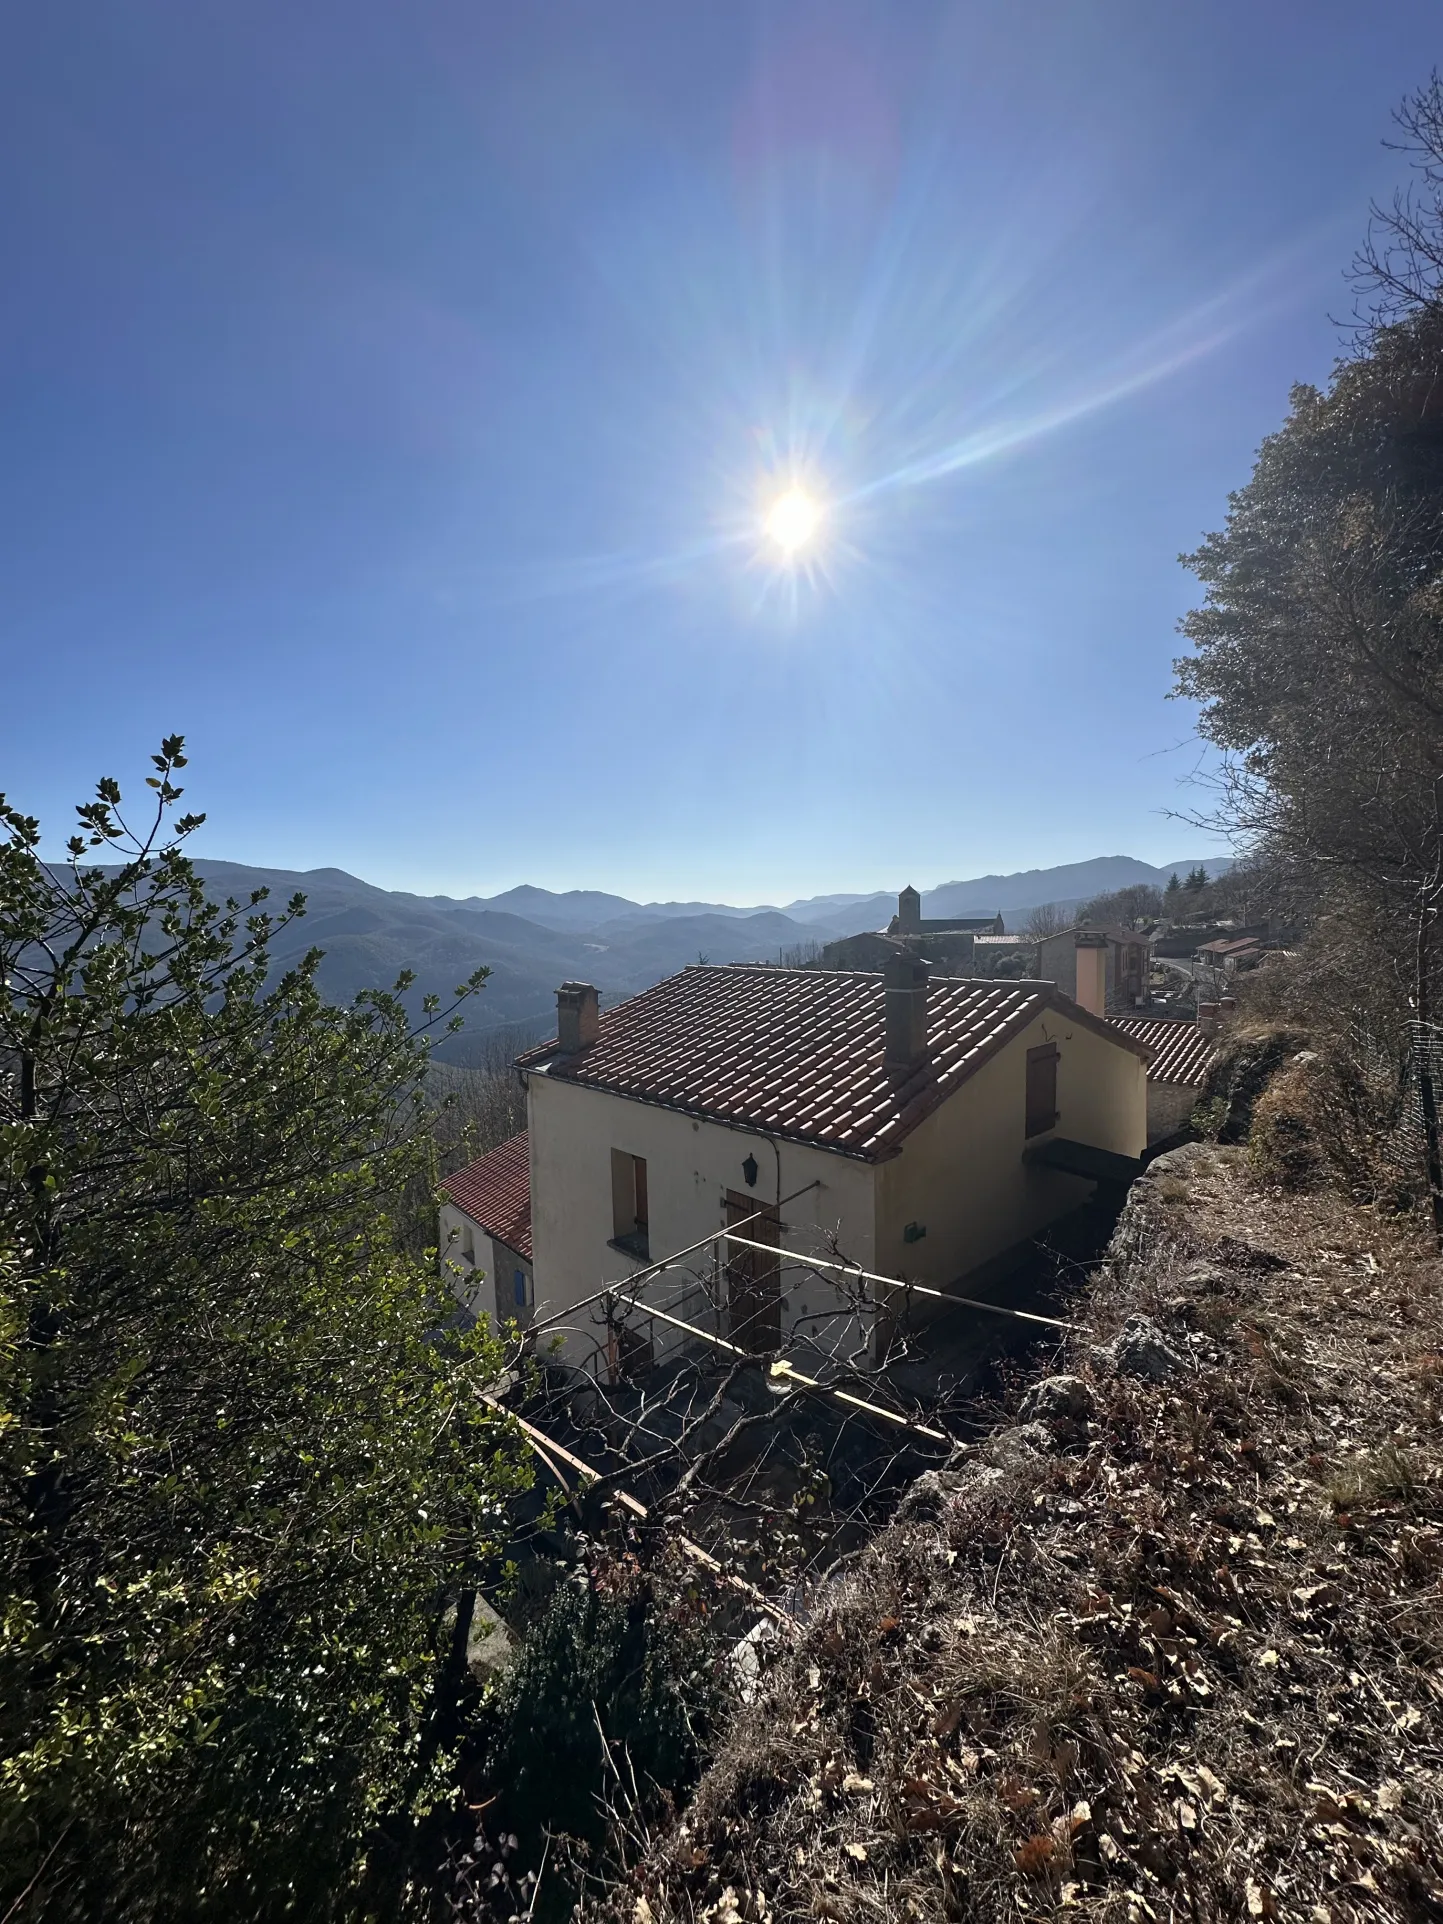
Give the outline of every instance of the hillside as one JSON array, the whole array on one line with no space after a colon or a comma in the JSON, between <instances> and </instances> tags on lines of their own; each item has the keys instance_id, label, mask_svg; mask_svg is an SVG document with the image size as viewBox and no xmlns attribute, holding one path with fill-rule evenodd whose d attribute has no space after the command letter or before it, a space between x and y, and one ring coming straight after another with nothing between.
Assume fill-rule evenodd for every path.
<instances>
[{"instance_id":1,"label":"hillside","mask_svg":"<svg viewBox=\"0 0 1443 1924\"><path fill-rule=\"evenodd\" d=\"M737 1719L681 1822L648 1850L598 1912L613 1920L1010 1919L1066 1913L1097 1918L1423 1918L1443 1907L1443 1326L1443 1267L1414 1224L1325 1195L1259 1190L1244 1152L1197 1144L1158 1161L1134 1187L1105 1266L1075 1303L1075 1330L995 1433L916 1485L893 1523L823 1595Z\"/></svg>"},{"instance_id":2,"label":"hillside","mask_svg":"<svg viewBox=\"0 0 1443 1924\"><path fill-rule=\"evenodd\" d=\"M523 885L491 898L452 898L384 890L333 867L301 872L201 859L195 867L215 893L245 897L253 888L268 887L275 907L299 891L307 897L307 914L276 942L276 960L287 964L314 945L326 951L319 978L326 995L347 1002L361 988L388 986L403 968L415 971L415 999L432 992L445 996L482 963L493 970L481 1000L468 1015L467 1032L545 1024L552 1014L556 984L569 977L592 980L607 1003L623 999L702 956L712 961L776 961L782 952L884 925L896 908L894 895L823 896L774 909L699 902L643 903L589 889L558 893ZM948 883L923 895L926 914L1003 912L1016 921L1041 902L1074 902L1129 881L1166 881L1167 874L1124 856L1055 868ZM445 1053L464 1060L468 1045L465 1036L442 1045Z\"/></svg>"}]
</instances>

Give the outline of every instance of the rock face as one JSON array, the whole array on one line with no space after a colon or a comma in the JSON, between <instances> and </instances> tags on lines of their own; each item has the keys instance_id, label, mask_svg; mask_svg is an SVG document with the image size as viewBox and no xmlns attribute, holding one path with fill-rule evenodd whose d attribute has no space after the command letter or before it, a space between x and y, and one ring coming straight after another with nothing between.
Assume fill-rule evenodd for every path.
<instances>
[{"instance_id":1,"label":"rock face","mask_svg":"<svg viewBox=\"0 0 1443 1924\"><path fill-rule=\"evenodd\" d=\"M508 1669L514 1660L514 1641L508 1628L496 1611L479 1594L475 1599L467 1643L467 1663L472 1676L479 1681Z\"/></svg>"},{"instance_id":2,"label":"rock face","mask_svg":"<svg viewBox=\"0 0 1443 1924\"><path fill-rule=\"evenodd\" d=\"M1264 1034L1227 1037L1221 1042L1208 1069L1201 1099L1219 1105L1218 1140L1226 1144L1246 1141L1251 1126L1253 1107L1277 1070L1306 1047L1308 1038L1300 1032L1281 1029Z\"/></svg>"},{"instance_id":3,"label":"rock face","mask_svg":"<svg viewBox=\"0 0 1443 1924\"><path fill-rule=\"evenodd\" d=\"M1087 1420L1094 1408L1093 1392L1085 1381L1076 1375L1061 1374L1041 1379L1026 1395L1020 1413L1023 1421L1062 1422L1081 1422Z\"/></svg>"},{"instance_id":4,"label":"rock face","mask_svg":"<svg viewBox=\"0 0 1443 1924\"><path fill-rule=\"evenodd\" d=\"M1156 1323L1143 1315L1131 1315L1112 1344L1097 1349L1095 1356L1119 1374L1133 1376L1152 1383L1162 1382L1183 1368L1182 1360L1171 1346Z\"/></svg>"}]
</instances>

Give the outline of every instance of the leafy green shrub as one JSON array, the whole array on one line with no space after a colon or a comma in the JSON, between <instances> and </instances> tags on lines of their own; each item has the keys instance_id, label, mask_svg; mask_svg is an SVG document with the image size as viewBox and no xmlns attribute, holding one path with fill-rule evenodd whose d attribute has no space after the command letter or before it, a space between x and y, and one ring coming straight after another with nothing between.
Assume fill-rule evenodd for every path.
<instances>
[{"instance_id":1,"label":"leafy green shrub","mask_svg":"<svg viewBox=\"0 0 1443 1924\"><path fill-rule=\"evenodd\" d=\"M201 818L187 817L164 839L183 744L173 737L157 756L152 827L133 838L111 781L83 808L67 865L42 862L38 824L0 803L0 1638L0 1911L9 1920L323 1919L344 1911L383 1819L396 1836L448 1787L458 1660L441 1629L446 1609L497 1553L511 1495L526 1479L505 1423L480 1398L503 1360L487 1333L439 1339L433 1278L394 1249L387 1209L424 1154L419 1093L426 1057L396 994L368 993L344 1011L320 1000L315 955L270 983L269 940L303 905L272 918L259 895L222 911L208 901L179 844Z\"/></svg>"},{"instance_id":2,"label":"leafy green shrub","mask_svg":"<svg viewBox=\"0 0 1443 1924\"><path fill-rule=\"evenodd\" d=\"M593 1853L605 1850L609 1837L608 1805L643 1823L663 1815L698 1779L723 1705L724 1662L704 1606L689 1582L646 1572L626 1559L602 1562L563 1581L525 1638L513 1669L498 1682L477 1718L467 1750L466 1803L485 1812L488 1831L518 1837L517 1867L534 1869L542 1862L548 1835L577 1839ZM537 1915L564 1915L577 1892L565 1875L544 1880Z\"/></svg>"}]
</instances>

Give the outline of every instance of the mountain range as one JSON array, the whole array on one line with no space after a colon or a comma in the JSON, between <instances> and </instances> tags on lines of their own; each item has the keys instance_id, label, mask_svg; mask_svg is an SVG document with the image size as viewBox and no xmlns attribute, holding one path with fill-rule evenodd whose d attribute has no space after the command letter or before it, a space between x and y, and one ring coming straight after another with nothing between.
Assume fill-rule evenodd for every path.
<instances>
[{"instance_id":1,"label":"mountain range","mask_svg":"<svg viewBox=\"0 0 1443 1924\"><path fill-rule=\"evenodd\" d=\"M284 965L314 946L325 952L317 977L326 996L346 1002L361 988L389 986L404 968L415 973L414 996L448 993L483 963L493 971L480 998L469 1009L465 1033L440 1044L438 1055L462 1063L498 1028L523 1032L543 1029L553 1017L555 987L566 978L594 981L606 1006L695 961L776 961L786 952L885 925L897 906L894 894L824 895L755 908L704 902L641 903L597 890L554 892L525 884L493 897L452 898L381 889L336 868L292 872L200 858L195 865L213 896L246 899L254 889L269 888L273 910L298 892L307 898L306 915L280 934L273 952ZM1044 902L1070 909L1097 894L1139 882L1163 886L1173 869L1186 875L1194 860L1157 867L1116 855L1052 868L949 882L923 892L923 916L1002 913L1011 927ZM1211 860L1213 873L1228 864Z\"/></svg>"}]
</instances>

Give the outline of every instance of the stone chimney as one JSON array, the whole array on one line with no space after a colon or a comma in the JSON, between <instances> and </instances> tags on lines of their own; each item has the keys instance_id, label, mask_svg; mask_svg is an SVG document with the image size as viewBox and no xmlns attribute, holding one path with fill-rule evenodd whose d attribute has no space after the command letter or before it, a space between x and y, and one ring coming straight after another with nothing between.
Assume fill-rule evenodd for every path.
<instances>
[{"instance_id":1,"label":"stone chimney","mask_svg":"<svg viewBox=\"0 0 1443 1924\"><path fill-rule=\"evenodd\" d=\"M1220 1018L1225 1021L1235 1015L1237 1006L1236 997L1225 995L1220 998L1219 1005Z\"/></svg>"},{"instance_id":2,"label":"stone chimney","mask_svg":"<svg viewBox=\"0 0 1443 1924\"><path fill-rule=\"evenodd\" d=\"M1197 1006L1197 1027L1200 1033L1206 1036L1214 1036L1219 1032L1221 1012L1218 1003L1214 1001L1198 1001Z\"/></svg>"},{"instance_id":3,"label":"stone chimney","mask_svg":"<svg viewBox=\"0 0 1443 1924\"><path fill-rule=\"evenodd\" d=\"M561 1051L569 1055L582 1053L596 1041L599 1033L599 1001L596 987L588 983L569 981L562 984L557 991L558 1040Z\"/></svg>"},{"instance_id":4,"label":"stone chimney","mask_svg":"<svg viewBox=\"0 0 1443 1924\"><path fill-rule=\"evenodd\" d=\"M905 952L889 957L884 972L885 1032L884 1064L887 1070L897 1074L911 1073L927 1058L927 964L918 956Z\"/></svg>"},{"instance_id":5,"label":"stone chimney","mask_svg":"<svg viewBox=\"0 0 1443 1924\"><path fill-rule=\"evenodd\" d=\"M921 900L919 891L910 885L900 890L898 898L897 926L899 933L919 933L921 921Z\"/></svg>"},{"instance_id":6,"label":"stone chimney","mask_svg":"<svg viewBox=\"0 0 1443 1924\"><path fill-rule=\"evenodd\" d=\"M1081 1008L1100 1018L1106 1014L1106 970L1109 941L1105 932L1090 929L1079 927L1074 937L1076 956L1076 986L1074 999Z\"/></svg>"}]
</instances>

